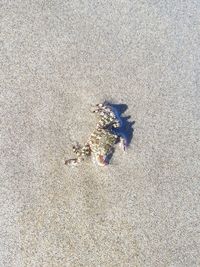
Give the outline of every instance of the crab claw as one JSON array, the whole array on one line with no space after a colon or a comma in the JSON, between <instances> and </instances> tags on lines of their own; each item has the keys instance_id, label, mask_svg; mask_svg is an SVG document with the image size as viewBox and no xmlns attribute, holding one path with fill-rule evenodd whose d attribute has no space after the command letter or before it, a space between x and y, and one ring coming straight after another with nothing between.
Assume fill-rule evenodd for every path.
<instances>
[{"instance_id":1,"label":"crab claw","mask_svg":"<svg viewBox=\"0 0 200 267\"><path fill-rule=\"evenodd\" d=\"M106 160L106 156L100 155L99 154L96 158L97 162L99 166L104 166L108 165L108 161Z\"/></svg>"},{"instance_id":2,"label":"crab claw","mask_svg":"<svg viewBox=\"0 0 200 267\"><path fill-rule=\"evenodd\" d=\"M68 159L70 160L65 160L65 165L76 166L77 166L78 162L78 160L76 159Z\"/></svg>"}]
</instances>

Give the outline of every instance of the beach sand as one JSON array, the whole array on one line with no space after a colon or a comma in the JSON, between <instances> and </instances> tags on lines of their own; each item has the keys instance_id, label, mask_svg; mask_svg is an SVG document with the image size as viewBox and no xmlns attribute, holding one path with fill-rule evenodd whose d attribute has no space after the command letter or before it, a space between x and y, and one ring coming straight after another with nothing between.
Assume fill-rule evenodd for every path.
<instances>
[{"instance_id":1,"label":"beach sand","mask_svg":"<svg viewBox=\"0 0 200 267\"><path fill-rule=\"evenodd\" d=\"M0 266L5 267L38 266L51 267L106 266L155 267L168 266L173 267L200 266L200 199L199 195L200 153L200 48L200 5L199 1L154 1L150 0L138 1L102 1L20 1L1 1L0 63L1 113L0 228ZM72 145L76 142L84 143L95 126L96 118L89 111L91 105L105 100L118 104L125 104L129 107L122 116L131 116L129 121L135 122L133 136L129 147L124 154L117 146L109 166L99 167L89 160L75 168L65 166L64 161L73 156Z\"/></svg>"}]
</instances>

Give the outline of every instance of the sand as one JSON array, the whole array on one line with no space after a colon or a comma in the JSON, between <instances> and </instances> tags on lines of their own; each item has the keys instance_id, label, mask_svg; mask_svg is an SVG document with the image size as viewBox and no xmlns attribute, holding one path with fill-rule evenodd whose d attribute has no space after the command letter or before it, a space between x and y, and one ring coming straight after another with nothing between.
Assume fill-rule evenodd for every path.
<instances>
[{"instance_id":1,"label":"sand","mask_svg":"<svg viewBox=\"0 0 200 267\"><path fill-rule=\"evenodd\" d=\"M49 1L2 1L0 5L1 28L0 37L0 108L1 136L0 203L0 267L40 267L92 266L169 267L200 266L200 199L199 195L200 153L200 48L200 4L198 0L184 1L121 0L102 1ZM109 165L105 167L96 166L89 160L76 168L70 168L64 165L64 160L73 156L71 147L77 141L83 144L96 124L95 116L89 112L90 106L105 100L118 104L125 104L129 107L122 116L131 116L128 121L135 122L133 136L126 154L117 147Z\"/></svg>"}]
</instances>

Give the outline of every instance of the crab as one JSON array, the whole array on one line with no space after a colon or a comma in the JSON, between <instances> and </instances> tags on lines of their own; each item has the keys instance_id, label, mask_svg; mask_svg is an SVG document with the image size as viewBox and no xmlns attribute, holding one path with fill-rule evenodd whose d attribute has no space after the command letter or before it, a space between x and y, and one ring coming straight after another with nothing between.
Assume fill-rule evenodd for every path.
<instances>
[{"instance_id":1,"label":"crab","mask_svg":"<svg viewBox=\"0 0 200 267\"><path fill-rule=\"evenodd\" d=\"M122 123L116 111L110 104L105 102L102 104L98 104L91 108L91 112L95 113L98 118L98 122L95 128L85 145L81 147L79 144L73 145L73 151L76 155L76 158L69 159L65 161L65 165L71 165L75 166L84 161L87 157L92 156L93 158L99 166L104 166L109 163L109 159L113 153L115 144L119 143L122 148L125 152L127 144L126 139L122 134L116 133L115 129L120 128Z\"/></svg>"}]
</instances>

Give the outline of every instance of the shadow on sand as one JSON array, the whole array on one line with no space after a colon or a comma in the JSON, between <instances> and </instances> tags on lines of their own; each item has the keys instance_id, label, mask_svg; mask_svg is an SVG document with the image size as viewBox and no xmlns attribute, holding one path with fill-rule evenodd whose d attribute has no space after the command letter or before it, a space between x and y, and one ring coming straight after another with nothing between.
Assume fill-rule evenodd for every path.
<instances>
[{"instance_id":1,"label":"shadow on sand","mask_svg":"<svg viewBox=\"0 0 200 267\"><path fill-rule=\"evenodd\" d=\"M133 137L134 127L135 121L129 121L131 118L131 116L129 116L123 117L122 115L128 108L129 107L125 104L114 104L107 102L107 104L111 106L113 110L121 122L121 126L120 128L116 128L112 127L111 131L117 134L117 135L122 137L125 139L126 145L128 147L131 142ZM113 148L107 158L107 162L110 162L114 152L114 148Z\"/></svg>"},{"instance_id":2,"label":"shadow on sand","mask_svg":"<svg viewBox=\"0 0 200 267\"><path fill-rule=\"evenodd\" d=\"M131 118L131 116L122 117L122 113L124 113L128 108L129 107L125 104L113 104L109 103L109 104L113 109L114 110L121 121L121 127L119 128L113 128L113 131L117 134L125 138L127 146L130 144L133 137L133 134L134 130L133 126L135 123L135 121L129 121Z\"/></svg>"}]
</instances>

